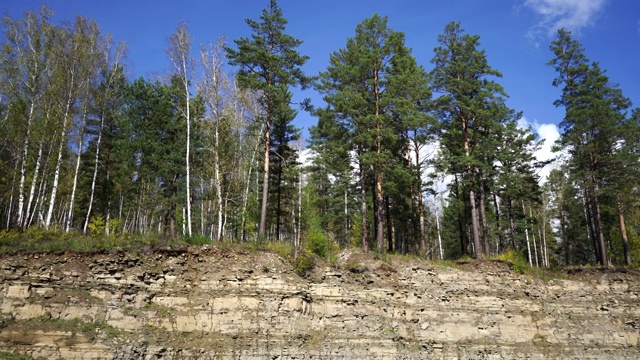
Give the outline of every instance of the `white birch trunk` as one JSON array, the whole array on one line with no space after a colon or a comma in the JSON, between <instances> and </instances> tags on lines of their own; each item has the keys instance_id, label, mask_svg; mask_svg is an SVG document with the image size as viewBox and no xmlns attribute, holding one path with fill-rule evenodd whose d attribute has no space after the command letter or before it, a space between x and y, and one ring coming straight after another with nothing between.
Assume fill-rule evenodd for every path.
<instances>
[{"instance_id":1,"label":"white birch trunk","mask_svg":"<svg viewBox=\"0 0 640 360\"><path fill-rule=\"evenodd\" d=\"M12 182L10 199L7 213L6 228L8 230L11 224L13 205L15 186L15 174L17 170L18 164L18 162L16 162L14 168L14 170L12 174Z\"/></svg>"},{"instance_id":2,"label":"white birch trunk","mask_svg":"<svg viewBox=\"0 0 640 360\"><path fill-rule=\"evenodd\" d=\"M20 176L19 188L18 203L17 222L19 227L23 228L24 218L24 200L25 196L24 192L24 188L26 180L26 166L30 141L31 126L35 105L34 99L31 103L28 117L27 118L26 134L23 146Z\"/></svg>"},{"instance_id":3,"label":"white birch trunk","mask_svg":"<svg viewBox=\"0 0 640 360\"><path fill-rule=\"evenodd\" d=\"M436 211L436 223L438 239L439 254L440 260L443 260L443 251L442 242L440 225L439 220L439 215Z\"/></svg>"},{"instance_id":4,"label":"white birch trunk","mask_svg":"<svg viewBox=\"0 0 640 360\"><path fill-rule=\"evenodd\" d=\"M220 118L218 114L214 128L214 144L215 148L214 153L214 169L215 183L217 198L217 229L216 236L218 241L222 241L223 223L223 199L221 181L220 167L219 150L219 124Z\"/></svg>"},{"instance_id":5,"label":"white birch trunk","mask_svg":"<svg viewBox=\"0 0 640 360\"><path fill-rule=\"evenodd\" d=\"M186 235L186 224L184 220L182 223L182 229L183 235ZM183 218L184 218L186 214L185 209L185 207L183 207L182 210Z\"/></svg>"},{"instance_id":6,"label":"white birch trunk","mask_svg":"<svg viewBox=\"0 0 640 360\"><path fill-rule=\"evenodd\" d=\"M92 177L90 196L87 213L85 217L82 234L86 234L88 224L91 214L94 196L95 192L95 188L98 170L99 164L99 160L100 148L104 123L104 118L105 116L103 111L101 118L101 120L96 143L96 150L94 160L95 160L94 169ZM106 223L105 228L106 235L108 235L108 223Z\"/></svg>"},{"instance_id":7,"label":"white birch trunk","mask_svg":"<svg viewBox=\"0 0 640 360\"><path fill-rule=\"evenodd\" d=\"M536 240L535 235L535 233L532 229L532 238L534 251L535 261L536 267L539 267L538 253ZM530 207L530 217L533 218L531 205Z\"/></svg>"},{"instance_id":8,"label":"white birch trunk","mask_svg":"<svg viewBox=\"0 0 640 360\"><path fill-rule=\"evenodd\" d=\"M531 248L530 246L529 233L525 223L525 236L526 240L528 257L528 261L530 266L533 266L532 261ZM525 205L524 207L524 202L522 202L523 213L524 213L526 217Z\"/></svg>"},{"instance_id":9,"label":"white birch trunk","mask_svg":"<svg viewBox=\"0 0 640 360\"><path fill-rule=\"evenodd\" d=\"M70 198L68 214L65 228L65 232L68 233L70 229L71 225L73 221L74 209L75 197L77 185L79 170L81 162L81 158L84 142L84 133L86 125L86 118L88 110L87 101L89 100L85 99L81 125L77 148L78 146L76 163L72 187L71 198ZM88 92L88 88L84 90Z\"/></svg>"},{"instance_id":10,"label":"white birch trunk","mask_svg":"<svg viewBox=\"0 0 640 360\"><path fill-rule=\"evenodd\" d=\"M186 215L188 231L188 237L192 236L191 208L190 178L190 113L190 99L188 87L188 83L186 77L184 81L185 87L186 111L187 134L186 145ZM184 70L186 75L186 60L184 63Z\"/></svg>"},{"instance_id":11,"label":"white birch trunk","mask_svg":"<svg viewBox=\"0 0 640 360\"><path fill-rule=\"evenodd\" d=\"M546 234L546 220L544 220L543 223L542 239L543 245L543 251L544 265L545 267L549 267L548 255L547 253Z\"/></svg>"},{"instance_id":12,"label":"white birch trunk","mask_svg":"<svg viewBox=\"0 0 640 360\"><path fill-rule=\"evenodd\" d=\"M59 183L60 171L64 146L65 145L66 129L68 121L69 114L71 110L72 94L71 88L69 91L63 119L63 125L60 133L61 135L55 171L54 172L54 177L50 199L49 203L49 207L47 213L44 224L46 229L49 229L54 210L55 202ZM73 85L73 77L74 75L72 71L71 75L72 77L71 82Z\"/></svg>"},{"instance_id":13,"label":"white birch trunk","mask_svg":"<svg viewBox=\"0 0 640 360\"><path fill-rule=\"evenodd\" d=\"M35 190L41 165L43 152L43 142L41 141L39 145L37 157L32 181L29 193L29 200L28 198L25 214L25 218L23 224L24 228L28 227L30 220L31 209L33 201L35 194Z\"/></svg>"}]
</instances>

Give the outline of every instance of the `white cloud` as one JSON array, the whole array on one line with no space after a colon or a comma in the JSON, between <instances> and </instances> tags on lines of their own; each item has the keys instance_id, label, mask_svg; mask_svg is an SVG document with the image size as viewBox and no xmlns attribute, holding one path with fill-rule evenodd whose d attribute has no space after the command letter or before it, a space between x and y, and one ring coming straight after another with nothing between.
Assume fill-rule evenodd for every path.
<instances>
[{"instance_id":1,"label":"white cloud","mask_svg":"<svg viewBox=\"0 0 640 360\"><path fill-rule=\"evenodd\" d=\"M519 119L518 118L517 124L518 128L523 129L528 129L531 125L526 118L527 117L523 117Z\"/></svg>"},{"instance_id":2,"label":"white cloud","mask_svg":"<svg viewBox=\"0 0 640 360\"><path fill-rule=\"evenodd\" d=\"M531 126L533 132L537 134L540 140L544 140L539 149L534 152L535 158L539 161L547 161L556 158L560 154L552 152L552 149L555 143L560 137L559 131L556 125L551 123L547 124L541 124L536 121L531 123L524 117L518 120L518 126L522 128L527 128ZM541 184L545 182L551 170L557 167L557 162L553 161L539 170L538 174L540 177Z\"/></svg>"},{"instance_id":3,"label":"white cloud","mask_svg":"<svg viewBox=\"0 0 640 360\"><path fill-rule=\"evenodd\" d=\"M524 5L530 9L541 18L535 26L531 28L527 36L535 42L538 37L545 36L552 36L558 29L563 28L576 32L587 26L591 25L608 0L525 0Z\"/></svg>"}]
</instances>

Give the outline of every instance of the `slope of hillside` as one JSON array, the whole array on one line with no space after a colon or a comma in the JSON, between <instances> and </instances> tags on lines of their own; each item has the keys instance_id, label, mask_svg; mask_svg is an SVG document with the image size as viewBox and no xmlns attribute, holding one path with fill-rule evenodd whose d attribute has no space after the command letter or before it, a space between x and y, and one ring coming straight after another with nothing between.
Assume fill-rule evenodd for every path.
<instances>
[{"instance_id":1,"label":"slope of hillside","mask_svg":"<svg viewBox=\"0 0 640 360\"><path fill-rule=\"evenodd\" d=\"M397 257L385 262L354 251L340 253L334 266L321 265L306 279L295 274L290 264L274 254L201 248L136 254L35 254L0 256L0 358L93 359L317 359L321 358L412 359L556 359L567 358L594 359L640 359L640 276L633 271L576 270L559 278L543 280L513 273L508 263L491 261L459 263L455 268L436 267L425 261Z\"/></svg>"}]
</instances>

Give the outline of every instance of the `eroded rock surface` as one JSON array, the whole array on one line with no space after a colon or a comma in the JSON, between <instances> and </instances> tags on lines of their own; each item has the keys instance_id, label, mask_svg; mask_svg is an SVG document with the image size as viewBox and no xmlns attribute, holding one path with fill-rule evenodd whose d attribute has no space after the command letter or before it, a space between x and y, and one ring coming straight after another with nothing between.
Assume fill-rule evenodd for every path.
<instances>
[{"instance_id":1,"label":"eroded rock surface","mask_svg":"<svg viewBox=\"0 0 640 360\"><path fill-rule=\"evenodd\" d=\"M273 253L244 253L214 249L190 249L181 251L140 254L90 255L77 254L4 256L0 258L0 351L9 351L45 359L322 359L633 359L640 358L640 279L637 273L624 271L597 271L544 281L536 278L514 274L507 264L499 262L475 262L460 265L463 269L431 266L428 262L396 258L389 264L358 253L342 253L336 266L318 268L308 280L293 274L291 266Z\"/></svg>"}]
</instances>

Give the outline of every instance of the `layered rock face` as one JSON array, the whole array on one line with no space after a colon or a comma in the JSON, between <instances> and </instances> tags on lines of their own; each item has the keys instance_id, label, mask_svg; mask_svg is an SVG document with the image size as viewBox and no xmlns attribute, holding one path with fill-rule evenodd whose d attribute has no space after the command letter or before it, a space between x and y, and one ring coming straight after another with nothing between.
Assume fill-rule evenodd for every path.
<instances>
[{"instance_id":1,"label":"layered rock face","mask_svg":"<svg viewBox=\"0 0 640 360\"><path fill-rule=\"evenodd\" d=\"M142 254L86 255L76 254L4 256L0 258L0 355L2 351L48 359L471 359L640 359L640 279L635 272L599 271L546 280L514 274L506 263L485 261L459 264L458 268L434 267L425 261L397 258L384 262L356 253L342 253L334 266L320 266L307 280L296 276L289 264L276 255L268 253L244 253L214 249L192 249L184 251Z\"/></svg>"}]
</instances>

